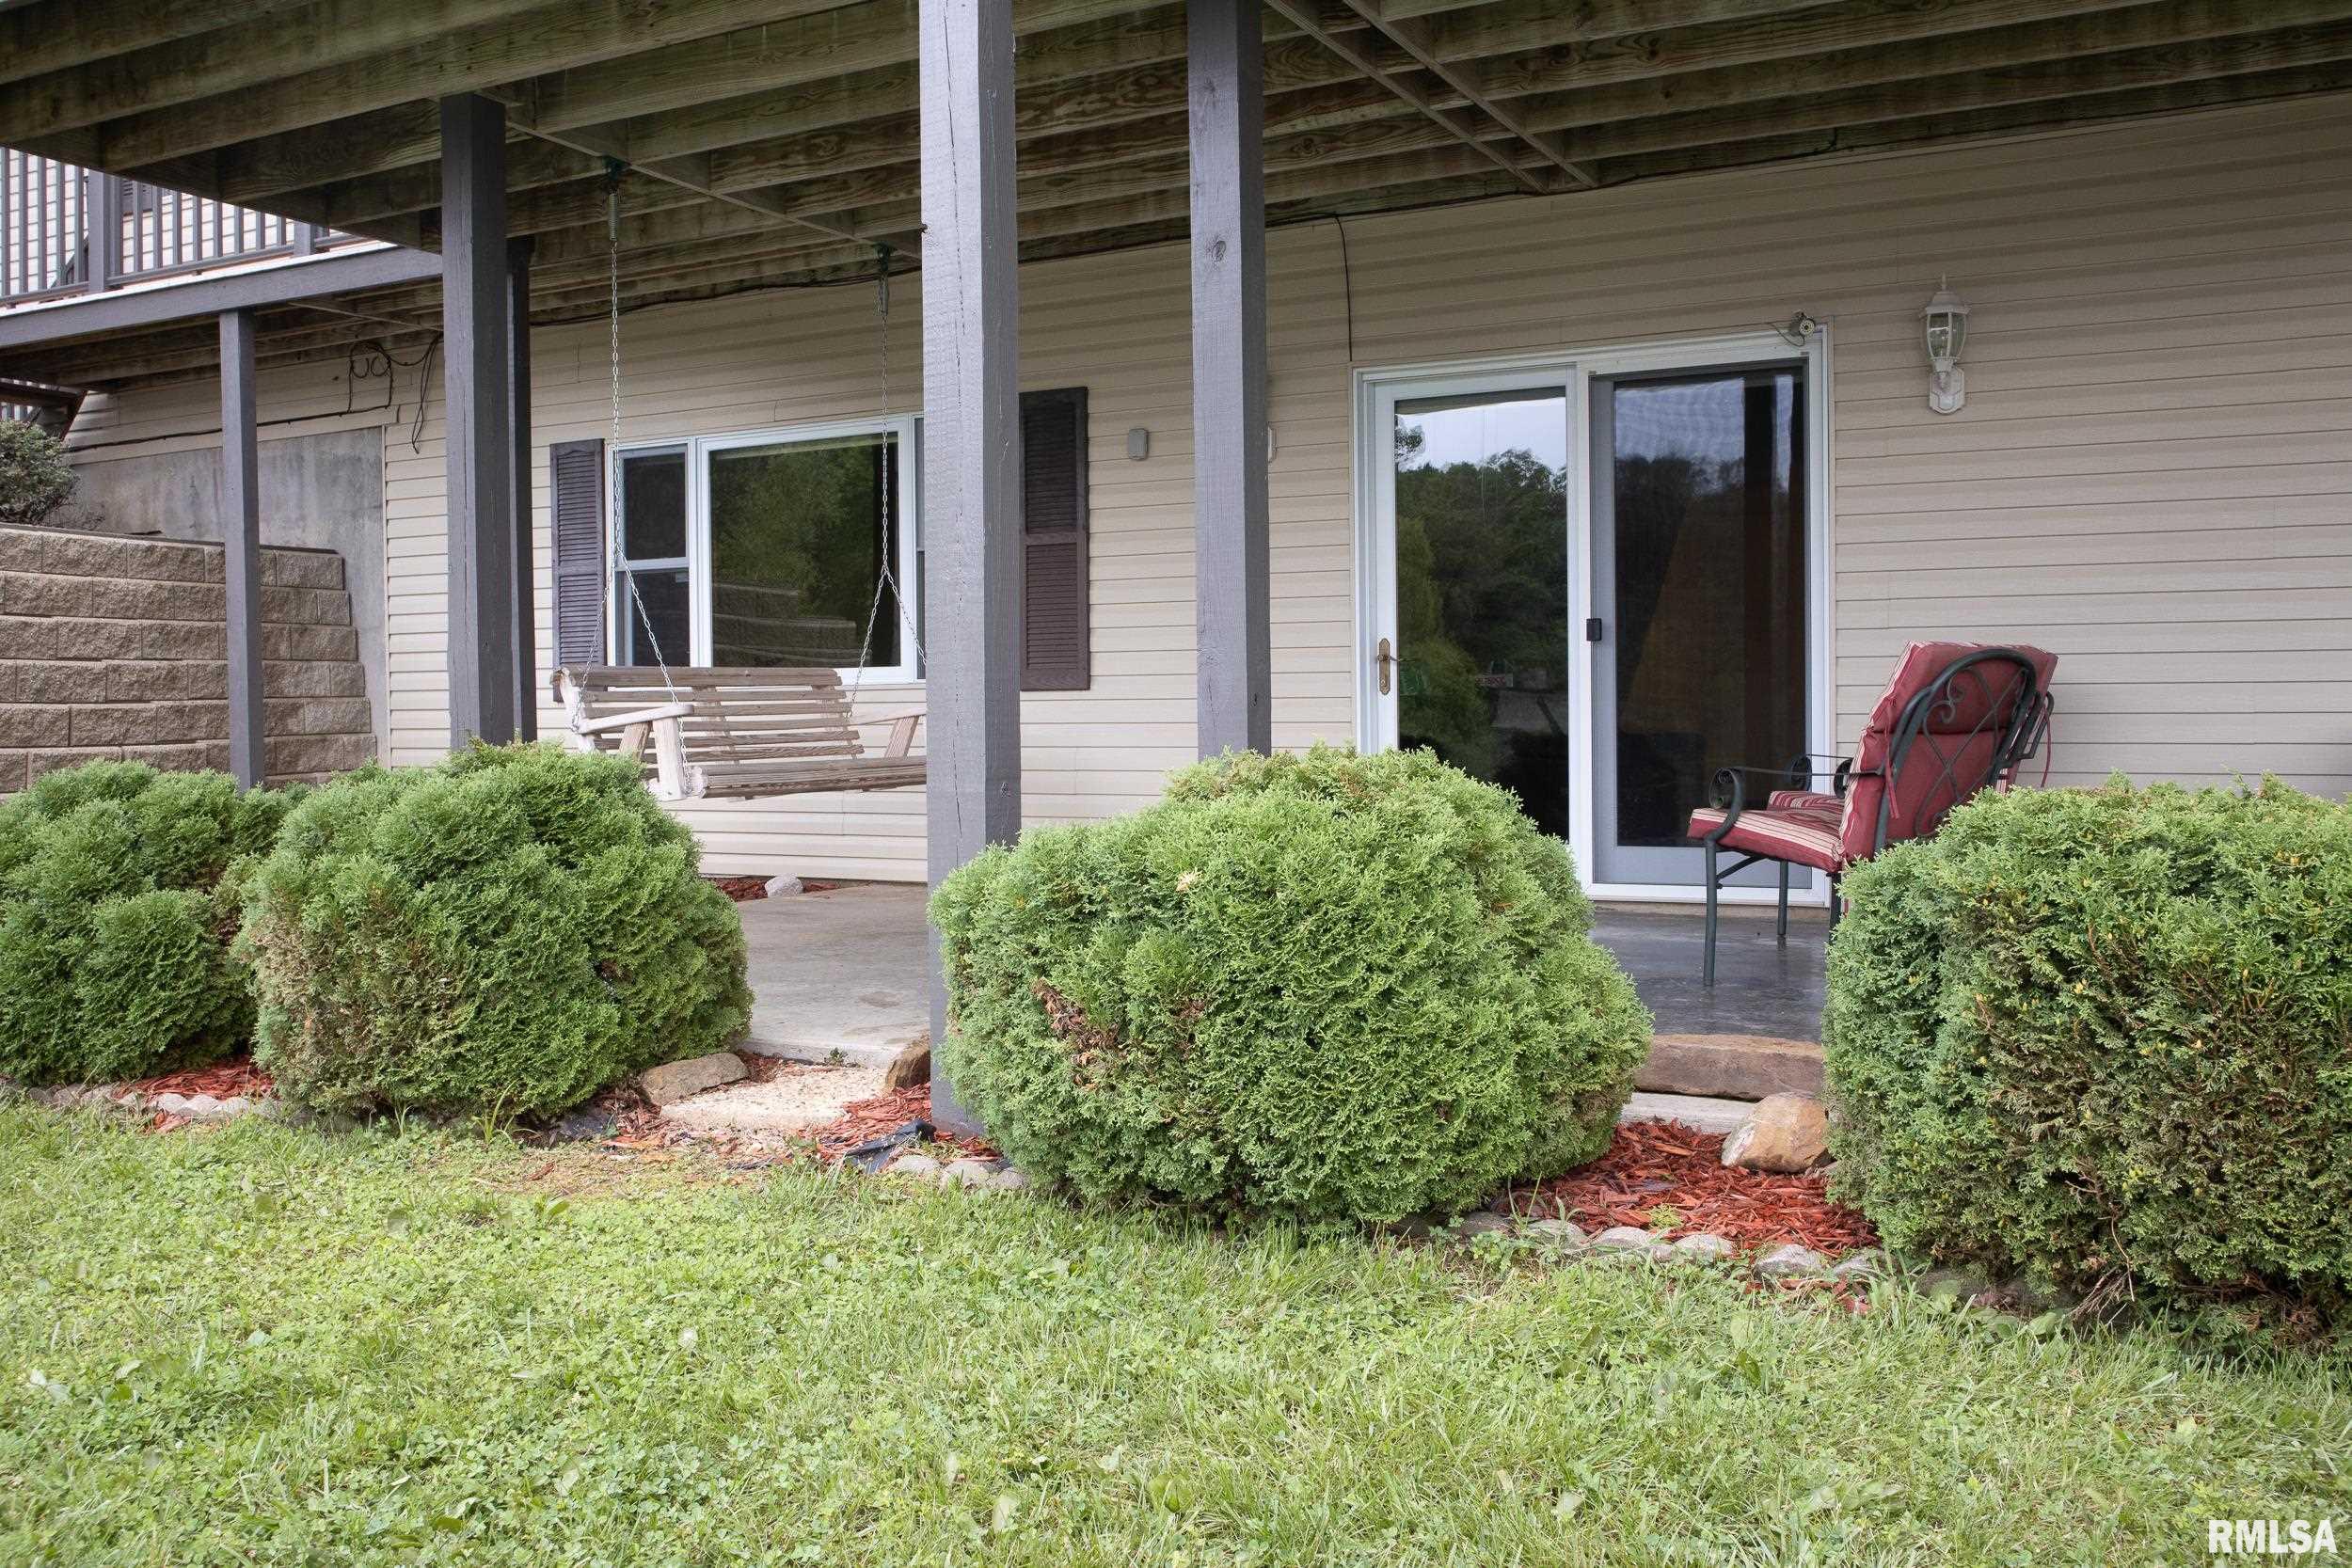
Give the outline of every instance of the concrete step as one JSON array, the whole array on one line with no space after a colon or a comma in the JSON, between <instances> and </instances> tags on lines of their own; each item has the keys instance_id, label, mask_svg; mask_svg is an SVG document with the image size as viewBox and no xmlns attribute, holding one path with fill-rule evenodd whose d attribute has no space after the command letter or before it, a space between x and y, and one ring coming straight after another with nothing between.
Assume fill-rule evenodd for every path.
<instances>
[{"instance_id":1,"label":"concrete step","mask_svg":"<svg viewBox=\"0 0 2352 1568\"><path fill-rule=\"evenodd\" d=\"M1670 1120L1707 1133L1728 1134L1744 1121L1756 1107L1749 1101L1719 1098L1635 1091L1618 1117L1619 1124L1647 1120Z\"/></svg>"}]
</instances>

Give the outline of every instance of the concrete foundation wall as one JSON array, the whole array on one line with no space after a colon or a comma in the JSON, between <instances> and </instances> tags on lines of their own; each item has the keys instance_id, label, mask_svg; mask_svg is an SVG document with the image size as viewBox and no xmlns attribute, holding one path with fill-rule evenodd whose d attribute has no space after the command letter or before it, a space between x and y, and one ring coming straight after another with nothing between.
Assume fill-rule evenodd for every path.
<instances>
[{"instance_id":1,"label":"concrete foundation wall","mask_svg":"<svg viewBox=\"0 0 2352 1568\"><path fill-rule=\"evenodd\" d=\"M371 710L379 727L385 711L384 447L382 433L373 428L320 432L262 439L258 449L262 535L264 545L334 551L342 558ZM77 453L74 509L84 525L102 532L216 542L224 538L219 501L221 453L216 446L115 456L103 451Z\"/></svg>"},{"instance_id":2,"label":"concrete foundation wall","mask_svg":"<svg viewBox=\"0 0 2352 1568\"><path fill-rule=\"evenodd\" d=\"M101 758L138 760L174 770L228 768L224 551L217 546L54 530L0 528L0 792L14 792L53 768ZM265 547L262 558L266 767L272 782L315 782L359 766L376 753L372 715L342 559L328 551Z\"/></svg>"}]
</instances>

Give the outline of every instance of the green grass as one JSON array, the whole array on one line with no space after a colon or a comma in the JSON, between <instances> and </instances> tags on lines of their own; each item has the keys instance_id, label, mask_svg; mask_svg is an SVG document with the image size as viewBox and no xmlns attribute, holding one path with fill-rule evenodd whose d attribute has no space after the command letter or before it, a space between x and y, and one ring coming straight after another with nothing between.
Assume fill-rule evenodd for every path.
<instances>
[{"instance_id":1,"label":"green grass","mask_svg":"<svg viewBox=\"0 0 2352 1568\"><path fill-rule=\"evenodd\" d=\"M326 1138L259 1124L149 1137L92 1117L0 1109L0 1561L11 1564L411 1563L1817 1563L2204 1562L2204 1518L2351 1513L2352 1405L2341 1359L2217 1363L2155 1336L2039 1338L1887 1288L1862 1317L1744 1291L1733 1276L1602 1263L1548 1273L1450 1254L1270 1231L1236 1236L1150 1215L1088 1216L1041 1198L944 1194L798 1170L741 1179L690 1162L650 1167L428 1134Z\"/></svg>"}]
</instances>

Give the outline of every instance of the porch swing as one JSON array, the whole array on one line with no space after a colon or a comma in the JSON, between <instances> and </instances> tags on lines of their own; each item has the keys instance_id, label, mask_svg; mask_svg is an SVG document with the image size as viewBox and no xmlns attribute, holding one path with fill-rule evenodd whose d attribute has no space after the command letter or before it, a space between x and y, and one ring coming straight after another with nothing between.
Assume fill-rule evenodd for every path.
<instances>
[{"instance_id":1,"label":"porch swing","mask_svg":"<svg viewBox=\"0 0 2352 1568\"><path fill-rule=\"evenodd\" d=\"M895 615L904 601L892 569L892 485L885 473L881 499L881 563L855 666L846 685L836 668L670 667L633 571L619 571L653 664L561 667L552 673L553 695L565 710L574 743L582 749L616 752L643 762L650 747L653 767L648 787L661 800L768 798L827 792L864 792L922 785L926 777L926 759L911 752L921 711L858 718L853 710L885 596ZM609 195L612 449L619 451L621 403L618 168L614 168ZM878 313L882 403L889 405L889 248L878 247ZM625 561L618 506L608 508L608 548L612 562ZM860 726L887 725L888 736L878 754L859 740ZM909 628L919 659L921 640Z\"/></svg>"}]
</instances>

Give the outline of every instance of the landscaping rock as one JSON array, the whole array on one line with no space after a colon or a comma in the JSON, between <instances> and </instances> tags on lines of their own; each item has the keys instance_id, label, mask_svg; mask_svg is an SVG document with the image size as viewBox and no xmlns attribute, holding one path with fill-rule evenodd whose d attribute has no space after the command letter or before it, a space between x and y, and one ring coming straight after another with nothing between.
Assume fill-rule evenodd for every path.
<instances>
[{"instance_id":1,"label":"landscaping rock","mask_svg":"<svg viewBox=\"0 0 2352 1568\"><path fill-rule=\"evenodd\" d=\"M693 1095L744 1079L748 1072L742 1061L731 1052L719 1052L659 1066L644 1072L641 1081L642 1091L656 1106L664 1108Z\"/></svg>"},{"instance_id":2,"label":"landscaping rock","mask_svg":"<svg viewBox=\"0 0 2352 1568\"><path fill-rule=\"evenodd\" d=\"M931 1048L927 1037L911 1043L902 1049L884 1072L883 1087L886 1092L929 1083L931 1077Z\"/></svg>"},{"instance_id":3,"label":"landscaping rock","mask_svg":"<svg viewBox=\"0 0 2352 1568\"><path fill-rule=\"evenodd\" d=\"M1758 1275L1768 1278L1780 1278L1808 1275L1817 1273L1824 1261L1820 1254L1807 1247L1792 1243L1772 1248L1756 1260L1753 1268Z\"/></svg>"},{"instance_id":4,"label":"landscaping rock","mask_svg":"<svg viewBox=\"0 0 2352 1568\"><path fill-rule=\"evenodd\" d=\"M1464 1215L1453 1227L1453 1232L1457 1239L1467 1242L1480 1235L1512 1233L1516 1228L1512 1221L1504 1215L1482 1211Z\"/></svg>"},{"instance_id":5,"label":"landscaping rock","mask_svg":"<svg viewBox=\"0 0 2352 1568\"><path fill-rule=\"evenodd\" d=\"M802 881L796 875L786 874L771 878L765 883L764 890L768 897L784 897L801 894L804 890Z\"/></svg>"},{"instance_id":6,"label":"landscaping rock","mask_svg":"<svg viewBox=\"0 0 2352 1568\"><path fill-rule=\"evenodd\" d=\"M1611 1227L1591 1239L1591 1244L1596 1250L1610 1251L1647 1251L1653 1244L1654 1239L1647 1231L1629 1226Z\"/></svg>"},{"instance_id":7,"label":"landscaping rock","mask_svg":"<svg viewBox=\"0 0 2352 1568\"><path fill-rule=\"evenodd\" d=\"M1708 1262L1722 1261L1732 1258L1737 1250L1734 1244L1724 1237L1713 1233L1702 1232L1682 1237L1671 1244L1670 1252L1677 1259Z\"/></svg>"},{"instance_id":8,"label":"landscaping rock","mask_svg":"<svg viewBox=\"0 0 2352 1568\"><path fill-rule=\"evenodd\" d=\"M547 1136L551 1142L600 1141L612 1135L617 1124L613 1116L591 1107L580 1107L568 1113L557 1120L548 1130Z\"/></svg>"},{"instance_id":9,"label":"landscaping rock","mask_svg":"<svg viewBox=\"0 0 2352 1568\"><path fill-rule=\"evenodd\" d=\"M961 1158L947 1164L939 1177L944 1186L975 1187L986 1182L996 1172L996 1167L989 1161L975 1158Z\"/></svg>"},{"instance_id":10,"label":"landscaping rock","mask_svg":"<svg viewBox=\"0 0 2352 1568\"><path fill-rule=\"evenodd\" d=\"M993 1173L982 1184L987 1190L1001 1192L1015 1192L1026 1190L1031 1182L1024 1172L1009 1166Z\"/></svg>"},{"instance_id":11,"label":"landscaping rock","mask_svg":"<svg viewBox=\"0 0 2352 1568\"><path fill-rule=\"evenodd\" d=\"M153 1097L150 1102L151 1108L157 1112L173 1115L184 1115L188 1113L190 1102L187 1097L172 1092L167 1092Z\"/></svg>"},{"instance_id":12,"label":"landscaping rock","mask_svg":"<svg viewBox=\"0 0 2352 1568\"><path fill-rule=\"evenodd\" d=\"M1782 1093L1768 1096L1727 1138L1722 1152L1722 1164L1774 1173L1794 1173L1807 1170L1826 1150L1827 1118L1821 1101L1809 1096Z\"/></svg>"},{"instance_id":13,"label":"landscaping rock","mask_svg":"<svg viewBox=\"0 0 2352 1568\"><path fill-rule=\"evenodd\" d=\"M914 1154L903 1155L885 1167L885 1174L936 1180L942 1169L940 1162L929 1156Z\"/></svg>"},{"instance_id":14,"label":"landscaping rock","mask_svg":"<svg viewBox=\"0 0 2352 1568\"><path fill-rule=\"evenodd\" d=\"M1831 1278L1843 1281L1865 1282L1884 1277L1889 1271L1889 1263L1883 1252L1872 1249L1850 1255L1830 1267L1827 1274Z\"/></svg>"},{"instance_id":15,"label":"landscaping rock","mask_svg":"<svg viewBox=\"0 0 2352 1568\"><path fill-rule=\"evenodd\" d=\"M1521 1227L1523 1234L1542 1244L1565 1250L1580 1250L1588 1244L1588 1235L1581 1227L1566 1219L1554 1218L1532 1221Z\"/></svg>"},{"instance_id":16,"label":"landscaping rock","mask_svg":"<svg viewBox=\"0 0 2352 1568\"><path fill-rule=\"evenodd\" d=\"M209 1094L200 1093L187 1098L183 1113L194 1119L206 1120L224 1119L222 1102L218 1098Z\"/></svg>"}]
</instances>

